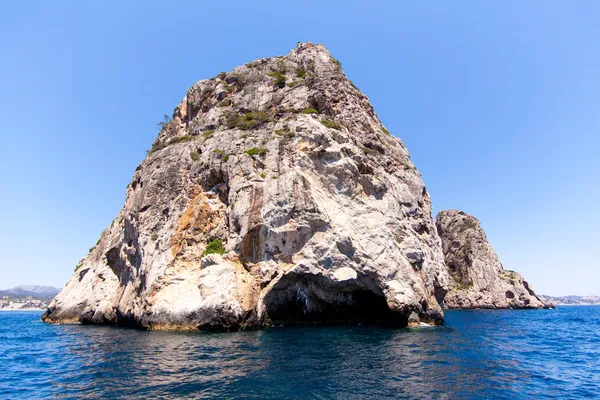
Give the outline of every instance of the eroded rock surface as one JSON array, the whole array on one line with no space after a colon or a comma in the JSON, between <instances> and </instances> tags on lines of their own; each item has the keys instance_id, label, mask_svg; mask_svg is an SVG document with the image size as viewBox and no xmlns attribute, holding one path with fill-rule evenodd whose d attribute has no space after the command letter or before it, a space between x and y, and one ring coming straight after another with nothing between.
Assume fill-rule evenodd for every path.
<instances>
[{"instance_id":1,"label":"eroded rock surface","mask_svg":"<svg viewBox=\"0 0 600 400\"><path fill-rule=\"evenodd\" d=\"M476 218L458 210L446 210L438 213L436 223L438 232L441 238L446 264L452 279L450 290L444 299L444 305L448 308L542 308L550 307L539 298L519 273L504 269L495 252L489 243L485 233Z\"/></svg>"},{"instance_id":2,"label":"eroded rock surface","mask_svg":"<svg viewBox=\"0 0 600 400\"><path fill-rule=\"evenodd\" d=\"M149 153L136 170L127 191L124 209L102 234L98 244L81 261L69 282L48 308L42 319L51 322L109 323L156 329L237 329L275 324L367 322L403 326L422 323L439 324L444 320L440 303L450 282L431 212L430 198L403 142L386 132L365 95L352 85L324 45L300 44L286 56L261 59L193 85L157 137ZM204 254L210 242L224 245L225 254Z\"/></svg>"}]
</instances>

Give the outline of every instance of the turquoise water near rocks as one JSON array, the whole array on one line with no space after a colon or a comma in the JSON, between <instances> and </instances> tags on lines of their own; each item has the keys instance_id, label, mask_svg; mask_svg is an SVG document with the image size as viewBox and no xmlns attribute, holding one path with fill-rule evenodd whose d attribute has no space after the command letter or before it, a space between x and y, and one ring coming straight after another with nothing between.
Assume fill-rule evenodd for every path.
<instances>
[{"instance_id":1,"label":"turquoise water near rocks","mask_svg":"<svg viewBox=\"0 0 600 400\"><path fill-rule=\"evenodd\" d=\"M228 333L181 333L151 332L111 327L50 325L39 322L40 312L0 312L0 399L41 398L273 398L362 399L366 398L469 399L505 398L510 399L600 398L600 306L577 306L545 310L499 310L447 311L445 327L409 329L386 329L371 327L299 327Z\"/></svg>"}]
</instances>

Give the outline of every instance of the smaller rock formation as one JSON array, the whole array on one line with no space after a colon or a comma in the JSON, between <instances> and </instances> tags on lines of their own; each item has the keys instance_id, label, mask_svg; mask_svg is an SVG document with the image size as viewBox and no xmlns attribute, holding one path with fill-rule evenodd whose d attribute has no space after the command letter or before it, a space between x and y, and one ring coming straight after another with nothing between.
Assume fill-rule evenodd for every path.
<instances>
[{"instance_id":1,"label":"smaller rock formation","mask_svg":"<svg viewBox=\"0 0 600 400\"><path fill-rule=\"evenodd\" d=\"M441 238L446 265L453 280L451 287L444 300L445 307L450 309L461 308L465 309L476 308L550 308L551 306L538 297L519 273L504 269L495 252L489 243L485 233L476 218L458 210L445 210L438 213L436 224L438 233Z\"/></svg>"}]
</instances>

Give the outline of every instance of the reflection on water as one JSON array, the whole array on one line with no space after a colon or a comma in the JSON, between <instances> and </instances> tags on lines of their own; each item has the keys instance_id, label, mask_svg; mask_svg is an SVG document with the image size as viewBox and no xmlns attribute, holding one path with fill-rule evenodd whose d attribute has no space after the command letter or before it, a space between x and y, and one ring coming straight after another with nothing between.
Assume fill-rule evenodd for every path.
<instances>
[{"instance_id":1,"label":"reflection on water","mask_svg":"<svg viewBox=\"0 0 600 400\"><path fill-rule=\"evenodd\" d=\"M572 330L574 320L600 321L600 307L567 307L556 310L518 311L448 311L446 327L410 329L382 329L370 327L328 327L280 328L234 333L188 333L150 332L107 327L50 325L39 323L37 313L0 313L0 360L5 367L5 378L0 379L0 398L80 397L93 398L198 398L202 397L291 398L429 398L444 399L467 398L581 398L600 394L600 323L589 323Z\"/></svg>"}]
</instances>

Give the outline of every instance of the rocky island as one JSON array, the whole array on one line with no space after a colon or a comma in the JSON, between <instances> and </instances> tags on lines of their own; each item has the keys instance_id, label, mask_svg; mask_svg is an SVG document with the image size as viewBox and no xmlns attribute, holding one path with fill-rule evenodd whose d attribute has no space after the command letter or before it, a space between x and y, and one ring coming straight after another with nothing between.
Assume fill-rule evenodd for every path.
<instances>
[{"instance_id":1,"label":"rocky island","mask_svg":"<svg viewBox=\"0 0 600 400\"><path fill-rule=\"evenodd\" d=\"M484 289L468 268L449 260L448 243L431 216L431 199L405 145L383 127L367 97L345 76L340 63L321 44L301 43L286 56L257 60L193 85L162 127L147 156L137 168L128 187L124 207L103 234L95 247L80 261L68 283L41 318L46 322L116 324L148 329L179 330L212 329L232 330L283 324L364 323L402 326L443 324L442 306L486 306L509 307L529 300L528 307L544 307L533 294L522 295L521 287L528 288L519 276L510 283L489 289L502 291L502 302L494 296L469 296L469 303L456 300L463 288ZM488 274L502 274L493 264ZM508 287L515 297L508 299Z\"/></svg>"},{"instance_id":2,"label":"rocky island","mask_svg":"<svg viewBox=\"0 0 600 400\"><path fill-rule=\"evenodd\" d=\"M442 245L446 264L452 278L449 291L444 298L444 303L447 308L548 308L553 306L546 303L534 293L527 281L517 272L503 269L497 255L489 243L485 233L476 218L462 211L454 210L448 210L438 213L436 221L437 229L442 241Z\"/></svg>"}]
</instances>

